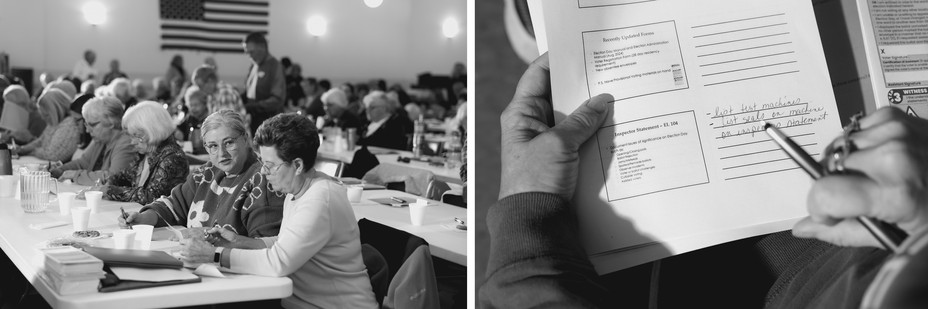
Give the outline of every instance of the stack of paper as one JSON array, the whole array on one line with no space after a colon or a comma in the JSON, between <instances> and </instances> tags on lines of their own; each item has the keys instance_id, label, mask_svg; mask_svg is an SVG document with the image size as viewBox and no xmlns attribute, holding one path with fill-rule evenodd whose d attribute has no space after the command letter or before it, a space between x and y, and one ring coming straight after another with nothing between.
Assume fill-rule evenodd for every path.
<instances>
[{"instance_id":1,"label":"stack of paper","mask_svg":"<svg viewBox=\"0 0 928 309\"><path fill-rule=\"evenodd\" d=\"M45 251L45 275L52 288L62 295L67 295L96 292L101 279L105 277L102 260L80 250L72 247L58 249Z\"/></svg>"}]
</instances>

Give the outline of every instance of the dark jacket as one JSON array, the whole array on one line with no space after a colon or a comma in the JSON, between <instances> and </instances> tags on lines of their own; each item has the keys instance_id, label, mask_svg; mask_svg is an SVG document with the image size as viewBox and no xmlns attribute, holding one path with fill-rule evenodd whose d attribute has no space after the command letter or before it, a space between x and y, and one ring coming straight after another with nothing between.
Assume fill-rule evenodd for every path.
<instances>
[{"instance_id":1,"label":"dark jacket","mask_svg":"<svg viewBox=\"0 0 928 309\"><path fill-rule=\"evenodd\" d=\"M368 126L363 127L365 132L362 132L359 139L359 144L363 145L380 147L401 150L407 150L408 140L407 135L413 132L408 132L402 118L398 115L394 114L374 132L368 136L366 131Z\"/></svg>"},{"instance_id":2,"label":"dark jacket","mask_svg":"<svg viewBox=\"0 0 928 309\"><path fill-rule=\"evenodd\" d=\"M359 118L355 115L347 111L345 111L341 116L337 118L333 118L326 115L325 118L324 127L337 127L346 130L350 128L355 128L359 133L361 130L362 124Z\"/></svg>"},{"instance_id":3,"label":"dark jacket","mask_svg":"<svg viewBox=\"0 0 928 309\"><path fill-rule=\"evenodd\" d=\"M257 82L255 89L255 100L246 98L245 107L247 111L252 117L250 125L253 133L263 121L274 116L282 112L286 98L286 81L283 72L283 68L278 60L269 54L259 65ZM251 73L252 67L256 64L251 64L246 75L246 86Z\"/></svg>"},{"instance_id":4,"label":"dark jacket","mask_svg":"<svg viewBox=\"0 0 928 309\"><path fill-rule=\"evenodd\" d=\"M617 289L602 284L608 282L619 282L615 276L631 276L635 274L627 271L609 275L610 280L600 280L580 243L577 218L568 201L555 194L532 192L512 195L499 200L488 212L487 225L491 238L485 283L479 289L479 308L526 308L530 307L585 308L647 307L643 306L629 306L633 288ZM755 255L741 257L715 256L717 260L741 264L750 262L748 258L761 258L776 280L766 293L766 300L762 291L753 303L763 308L858 308L865 290L885 261L890 252L874 248L837 247L817 240L799 240L784 232L767 235L754 248L774 248L772 252L753 251ZM673 268L667 266L699 252L663 259L659 268L660 291L651 291L660 303L686 302L686 307L707 307L699 302L708 302L720 307L743 308L732 304L732 290L715 281L722 275L739 266L734 264L708 269L715 277L701 276L692 281L712 282L707 288L719 291L719 295L687 299L686 295L704 295L700 293L686 294L700 288L692 285L674 290L672 284L680 284L681 280L672 280L669 271L688 272L693 268ZM657 274L652 267L642 280L636 281L646 292ZM751 285L751 281L766 280L761 277L751 277L744 281L736 281L737 285Z\"/></svg>"},{"instance_id":5,"label":"dark jacket","mask_svg":"<svg viewBox=\"0 0 928 309\"><path fill-rule=\"evenodd\" d=\"M140 167L144 166L144 158L140 158L129 168L110 176L107 182L109 186L106 196L108 200L139 203L144 205L152 202L157 198L170 194L172 188L184 182L189 172L189 168L186 157L182 149L173 137L169 137L164 141L151 153L146 156L149 166L149 172L146 179L140 179L142 172ZM144 181L144 185L139 184Z\"/></svg>"}]
</instances>

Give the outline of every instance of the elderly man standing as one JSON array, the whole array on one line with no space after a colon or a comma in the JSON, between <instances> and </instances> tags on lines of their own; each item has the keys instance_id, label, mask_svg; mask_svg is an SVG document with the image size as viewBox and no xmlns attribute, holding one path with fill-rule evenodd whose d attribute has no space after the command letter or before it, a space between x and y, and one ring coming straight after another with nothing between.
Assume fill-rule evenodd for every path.
<instances>
[{"instance_id":1,"label":"elderly man standing","mask_svg":"<svg viewBox=\"0 0 928 309\"><path fill-rule=\"evenodd\" d=\"M364 104L367 116L370 122L365 129L360 140L360 144L401 150L406 150L408 142L407 135L413 132L407 132L404 122L409 122L408 118L397 115L395 105L398 105L382 91L373 91L362 99Z\"/></svg>"},{"instance_id":2,"label":"elderly man standing","mask_svg":"<svg viewBox=\"0 0 928 309\"><path fill-rule=\"evenodd\" d=\"M195 85L207 96L206 103L209 114L222 110L231 110L239 113L243 116L245 116L246 111L240 95L233 86L225 82L219 80L215 68L209 65L204 65L199 67L193 72L192 79Z\"/></svg>"},{"instance_id":3,"label":"elderly man standing","mask_svg":"<svg viewBox=\"0 0 928 309\"><path fill-rule=\"evenodd\" d=\"M245 83L246 87L245 96L246 100L245 107L251 118L250 128L252 135L263 121L283 111L286 94L286 83L282 66L278 60L269 54L268 50L267 41L263 34L259 32L254 32L247 35L243 43L244 50L252 61Z\"/></svg>"},{"instance_id":4,"label":"elderly man standing","mask_svg":"<svg viewBox=\"0 0 928 309\"><path fill-rule=\"evenodd\" d=\"M96 55L94 51L89 49L84 52L84 57L76 63L72 71L72 75L79 78L82 81L93 79L97 76L98 72L93 66L96 59Z\"/></svg>"},{"instance_id":5,"label":"elderly man standing","mask_svg":"<svg viewBox=\"0 0 928 309\"><path fill-rule=\"evenodd\" d=\"M130 136L123 131L121 122L124 111L124 105L120 100L114 97L101 97L92 99L83 106L82 113L86 127L93 139L81 157L66 164L51 169L52 176L61 180L70 179L81 185L92 185L98 180L102 180L111 175L126 169L137 159L138 154L132 145Z\"/></svg>"}]
</instances>

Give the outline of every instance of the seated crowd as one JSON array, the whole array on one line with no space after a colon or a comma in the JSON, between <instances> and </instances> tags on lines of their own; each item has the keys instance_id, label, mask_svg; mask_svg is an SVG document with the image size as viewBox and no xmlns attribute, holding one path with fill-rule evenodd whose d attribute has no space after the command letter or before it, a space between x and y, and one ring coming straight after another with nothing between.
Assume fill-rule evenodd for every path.
<instances>
[{"instance_id":1,"label":"seated crowd","mask_svg":"<svg viewBox=\"0 0 928 309\"><path fill-rule=\"evenodd\" d=\"M358 225L342 182L314 169L320 143L319 132L323 127L356 128L359 144L402 150L409 150L414 120L422 116L443 119L464 109L463 86L448 96L429 91L424 104L415 103L401 86L387 88L384 80L332 87L329 81L302 77L300 67L285 57L281 62L268 53L266 39L260 34L249 34L244 41L245 51L254 63L241 90L218 78L216 62L210 58L187 75L181 55L174 56L165 75L154 79L150 91L143 80L130 80L117 59L110 61L110 70L99 80L92 66L97 56L89 49L71 74L56 78L43 72L39 79L41 87L31 95L18 79L0 74L0 105L0 143L12 144L15 153L49 161L49 173L60 181L68 180L103 192L106 200L140 203L144 207L117 219L120 225L187 226L182 256L188 262L213 262L214 252L221 252L221 265L239 272L271 276L289 276L294 281L294 294L280 304L289 308L342 307L369 308L378 306L362 259ZM208 156L208 162L192 169L182 146L187 141ZM256 78L258 70L270 78Z\"/></svg>"}]
</instances>

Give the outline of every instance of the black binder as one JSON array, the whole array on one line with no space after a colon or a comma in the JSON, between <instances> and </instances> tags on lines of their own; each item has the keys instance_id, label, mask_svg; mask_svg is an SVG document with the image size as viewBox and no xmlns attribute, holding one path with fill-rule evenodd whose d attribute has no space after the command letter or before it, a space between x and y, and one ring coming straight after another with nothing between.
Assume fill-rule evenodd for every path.
<instances>
[{"instance_id":1,"label":"black binder","mask_svg":"<svg viewBox=\"0 0 928 309\"><path fill-rule=\"evenodd\" d=\"M104 270L106 274L104 279L101 279L101 283L98 290L101 292L111 292L137 289L154 287L201 282L202 281L200 277L194 279L157 282L138 281L128 280L121 280L114 274L108 266L104 266Z\"/></svg>"}]
</instances>

